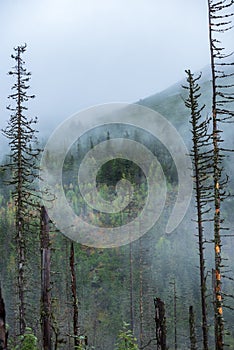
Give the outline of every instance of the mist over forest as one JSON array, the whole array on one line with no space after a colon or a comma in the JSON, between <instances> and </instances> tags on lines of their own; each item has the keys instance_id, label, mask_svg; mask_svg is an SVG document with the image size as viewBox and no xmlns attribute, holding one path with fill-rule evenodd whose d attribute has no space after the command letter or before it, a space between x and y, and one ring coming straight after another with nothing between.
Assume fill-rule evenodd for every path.
<instances>
[{"instance_id":1,"label":"mist over forest","mask_svg":"<svg viewBox=\"0 0 234 350\"><path fill-rule=\"evenodd\" d=\"M8 119L0 125L3 136L0 171L0 350L166 350L170 349L181 350L234 350L234 297L233 293L234 273L233 193L234 183L234 128L234 78L232 55L227 54L220 37L231 30L233 0L208 0L208 47L211 62L197 73L184 66L184 78L166 89L131 103L106 103L83 109L65 120L61 117L64 106L59 100L54 115L49 114L45 123L40 123L40 116L33 117L31 110L35 96L31 86L35 75L28 70L27 52L31 49L25 44L12 48L12 55L9 59L9 77L13 82L8 95L9 103L7 107Z\"/></svg>"}]
</instances>

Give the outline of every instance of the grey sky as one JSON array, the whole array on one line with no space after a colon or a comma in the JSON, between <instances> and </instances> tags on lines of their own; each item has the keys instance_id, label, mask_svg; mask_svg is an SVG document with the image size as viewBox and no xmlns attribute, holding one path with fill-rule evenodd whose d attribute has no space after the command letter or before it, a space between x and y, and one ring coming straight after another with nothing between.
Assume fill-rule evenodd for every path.
<instances>
[{"instance_id":1,"label":"grey sky","mask_svg":"<svg viewBox=\"0 0 234 350\"><path fill-rule=\"evenodd\" d=\"M40 127L46 129L48 123L54 126L72 114L84 108L97 104L109 102L133 102L162 90L184 77L184 69L190 68L194 71L200 69L209 63L207 24L207 8L205 0L169 0L165 1L151 0L0 0L1 45L0 56L0 98L1 127L10 114L5 109L13 80L6 74L14 63L10 56L13 52L13 47L24 43L28 44L27 52L24 56L27 68L32 72L31 91L37 96L30 106L30 111L40 119Z\"/></svg>"}]
</instances>

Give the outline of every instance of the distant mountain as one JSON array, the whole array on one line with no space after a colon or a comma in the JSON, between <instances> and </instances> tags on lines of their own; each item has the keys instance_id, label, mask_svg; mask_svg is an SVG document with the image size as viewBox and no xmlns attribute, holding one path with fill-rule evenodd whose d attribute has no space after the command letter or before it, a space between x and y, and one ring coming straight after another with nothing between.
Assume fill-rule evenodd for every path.
<instances>
[{"instance_id":1,"label":"distant mountain","mask_svg":"<svg viewBox=\"0 0 234 350\"><path fill-rule=\"evenodd\" d=\"M189 125L190 113L189 109L185 107L184 101L187 97L187 91L181 86L186 85L187 87L186 77L185 73L185 79L176 83L163 91L148 97L137 102L139 104L150 108L158 112L163 116L167 118L176 128L184 139L186 143L190 137L189 130ZM199 83L201 88L200 93L201 91L200 105L206 104L206 108L205 113L211 110L211 84L210 80L209 67L205 67L201 72L202 76ZM200 73L198 72L194 75L196 76Z\"/></svg>"},{"instance_id":2,"label":"distant mountain","mask_svg":"<svg viewBox=\"0 0 234 350\"><path fill-rule=\"evenodd\" d=\"M188 92L181 85L187 85L186 78L186 72L185 75L185 79L158 93L136 102L139 104L150 108L158 112L169 120L176 128L183 138L186 144L190 146L191 133L189 132L190 128L190 113L189 109L185 107L184 100L188 97ZM205 108L203 112L204 116L210 115L211 111L212 98L211 91L211 78L210 67L206 66L201 72L195 72L194 76L196 77L201 73L202 75L199 81L201 96L199 100L201 106L205 104ZM234 145L232 133L230 137L230 124L224 124L223 128L228 139L232 141L232 145ZM229 77L222 80L221 84L234 83L233 77ZM226 67L225 72L230 74L233 69L230 66ZM231 103L228 108L234 110L234 103ZM231 129L234 130L234 125Z\"/></svg>"}]
</instances>

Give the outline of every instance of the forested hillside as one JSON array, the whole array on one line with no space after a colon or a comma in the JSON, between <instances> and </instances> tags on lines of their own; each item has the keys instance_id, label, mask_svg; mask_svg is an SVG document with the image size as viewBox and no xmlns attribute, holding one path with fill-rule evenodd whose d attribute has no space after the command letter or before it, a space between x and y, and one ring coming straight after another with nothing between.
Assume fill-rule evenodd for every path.
<instances>
[{"instance_id":1,"label":"forested hillside","mask_svg":"<svg viewBox=\"0 0 234 350\"><path fill-rule=\"evenodd\" d=\"M234 2L208 0L210 66L194 74L187 68L185 72L184 80L161 92L131 104L109 104L91 108L81 112L82 119L72 117L59 126L48 140L37 129L37 118L31 117L29 101L35 97L31 92L31 76L23 59L28 45L17 46L11 57L15 64L8 73L14 81L9 99L9 120L1 129L8 142L8 152L4 154L0 170L0 350L131 350L164 350L171 349L234 350L234 276L233 159L234 139L233 134L234 100L233 63L216 37L231 29L229 9ZM158 211L159 215L147 231L143 233L149 215ZM105 229L122 230L123 236L105 237ZM150 200L150 196L157 197L148 211L145 216L144 210ZM91 205L97 191L102 206ZM121 149L125 146L129 152L125 157ZM169 218L174 225L173 229L168 229ZM132 116L129 120L122 120L128 113ZM93 182L93 174L98 165L98 171ZM80 244L88 237L89 244ZM183 164L189 164L190 168L183 168ZM135 226L127 225L136 221ZM84 171L84 163L89 170ZM70 221L71 213L75 219Z\"/></svg>"},{"instance_id":2,"label":"forested hillside","mask_svg":"<svg viewBox=\"0 0 234 350\"><path fill-rule=\"evenodd\" d=\"M176 326L178 347L185 349L189 347L189 307L193 304L196 319L198 346L201 342L201 331L199 326L201 317L200 305L198 255L196 231L194 202L193 201L183 221L175 231L169 235L164 233L168 217L175 201L177 189L177 180L176 171L167 151L149 139L147 143L154 151L163 166L167 179L168 192L166 206L163 215L154 227L140 239L126 246L110 249L100 249L83 246L74 242L80 331L82 335L87 335L89 343L97 349L112 349L124 321L132 325L135 336L141 340L140 347L146 346L151 339L147 349L155 349L154 298L158 297L165 302L168 346L173 349L174 335ZM70 287L71 282L69 262L70 250L70 240L56 230L51 223L50 239L52 252L51 274L52 315L54 332L58 336L60 349L72 349L72 317L72 297ZM11 187L5 184L10 174L1 170L1 272L2 290L5 299L10 340L17 333L16 329L15 263L15 210L11 195ZM40 264L39 219L35 218L27 241L27 279L26 283L27 303L27 324L40 339ZM186 141L190 145L189 112L182 103L185 93L179 83L172 94L165 92L140 102L162 112L186 137ZM67 155L64 167L64 188L68 199L78 214L81 210L85 211L84 203L80 202L75 183L74 164L79 164L79 159L99 141L95 137L90 141L89 134ZM109 192L124 172L131 181L138 181L138 185L144 189L144 176L132 165L117 160L105 166L99 176L99 187L105 179L105 186L109 186ZM211 272L213 264L212 226L211 222L207 231L206 258L208 269L207 282L208 288L210 337L212 342L213 317L212 312L212 279ZM234 267L233 252L233 238L228 237L223 240L223 251L228 262L229 268L232 272ZM232 213L234 205L231 197L225 205L225 215L228 226L233 228ZM229 343L233 344L234 332L232 325L232 311L227 309L224 314L230 329ZM228 294L232 294L233 286L231 280L226 280L224 289ZM208 95L210 82L205 80L202 86L203 97ZM139 210L137 197L130 211ZM126 137L134 138L136 134L129 129ZM126 134L126 130L113 130L115 134ZM232 171L229 157L224 165ZM176 290L176 325L175 322L175 303L174 286ZM102 139L107 137L106 130L101 130Z\"/></svg>"}]
</instances>

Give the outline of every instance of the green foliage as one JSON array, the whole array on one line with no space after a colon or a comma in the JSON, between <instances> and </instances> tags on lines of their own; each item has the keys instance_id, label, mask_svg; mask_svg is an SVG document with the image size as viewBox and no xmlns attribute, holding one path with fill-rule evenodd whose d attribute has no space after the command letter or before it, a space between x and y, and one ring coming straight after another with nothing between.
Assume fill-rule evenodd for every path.
<instances>
[{"instance_id":1,"label":"green foliage","mask_svg":"<svg viewBox=\"0 0 234 350\"><path fill-rule=\"evenodd\" d=\"M13 350L37 350L39 349L37 345L38 340L36 336L33 333L31 328L26 328L26 331L24 335L20 336L20 344L16 346Z\"/></svg>"},{"instance_id":2,"label":"green foliage","mask_svg":"<svg viewBox=\"0 0 234 350\"><path fill-rule=\"evenodd\" d=\"M86 345L84 344L85 338L85 336L79 336L79 338L80 344L77 346L75 346L75 350L94 350L94 347L92 346Z\"/></svg>"},{"instance_id":3,"label":"green foliage","mask_svg":"<svg viewBox=\"0 0 234 350\"><path fill-rule=\"evenodd\" d=\"M118 350L138 350L137 339L133 336L132 332L129 328L129 324L125 322L123 323L123 327L118 336L117 344L115 349Z\"/></svg>"}]
</instances>

